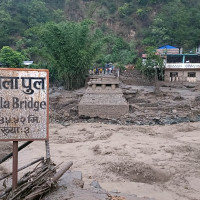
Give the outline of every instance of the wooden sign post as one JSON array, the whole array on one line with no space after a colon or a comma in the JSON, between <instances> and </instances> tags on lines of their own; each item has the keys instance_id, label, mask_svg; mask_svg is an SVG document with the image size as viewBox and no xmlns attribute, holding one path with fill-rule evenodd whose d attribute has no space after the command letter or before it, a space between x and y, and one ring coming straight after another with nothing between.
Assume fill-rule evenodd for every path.
<instances>
[{"instance_id":1,"label":"wooden sign post","mask_svg":"<svg viewBox=\"0 0 200 200\"><path fill-rule=\"evenodd\" d=\"M18 163L18 141L26 141L43 140L48 141L49 135L49 100L48 96L49 82L49 74L48 70L42 69L30 69L4 68L0 68L0 141L13 141L13 188L14 190L17 186L18 177L17 179Z\"/></svg>"},{"instance_id":2,"label":"wooden sign post","mask_svg":"<svg viewBox=\"0 0 200 200\"><path fill-rule=\"evenodd\" d=\"M13 190L17 188L18 176L18 141L13 141L13 173L12 186Z\"/></svg>"}]
</instances>

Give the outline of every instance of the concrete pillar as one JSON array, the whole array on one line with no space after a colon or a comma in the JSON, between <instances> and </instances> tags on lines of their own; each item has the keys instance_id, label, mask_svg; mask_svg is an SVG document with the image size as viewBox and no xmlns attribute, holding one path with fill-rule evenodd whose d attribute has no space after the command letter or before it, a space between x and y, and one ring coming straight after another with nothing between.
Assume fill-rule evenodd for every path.
<instances>
[{"instance_id":1,"label":"concrete pillar","mask_svg":"<svg viewBox=\"0 0 200 200\"><path fill-rule=\"evenodd\" d=\"M96 88L96 84L93 84L92 87L93 90L97 89Z\"/></svg>"},{"instance_id":2,"label":"concrete pillar","mask_svg":"<svg viewBox=\"0 0 200 200\"><path fill-rule=\"evenodd\" d=\"M185 63L185 55L183 55L182 63Z\"/></svg>"},{"instance_id":3,"label":"concrete pillar","mask_svg":"<svg viewBox=\"0 0 200 200\"><path fill-rule=\"evenodd\" d=\"M106 87L105 83L104 85L103 83L101 87L103 88L101 89L103 89L107 88Z\"/></svg>"},{"instance_id":4,"label":"concrete pillar","mask_svg":"<svg viewBox=\"0 0 200 200\"><path fill-rule=\"evenodd\" d=\"M115 84L112 84L111 87L113 90L117 87L116 86Z\"/></svg>"}]
</instances>

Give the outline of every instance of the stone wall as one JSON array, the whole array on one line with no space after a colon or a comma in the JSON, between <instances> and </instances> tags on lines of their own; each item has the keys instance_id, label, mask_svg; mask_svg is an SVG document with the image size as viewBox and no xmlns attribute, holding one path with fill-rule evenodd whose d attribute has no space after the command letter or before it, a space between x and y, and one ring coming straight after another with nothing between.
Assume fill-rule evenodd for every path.
<instances>
[{"instance_id":1,"label":"stone wall","mask_svg":"<svg viewBox=\"0 0 200 200\"><path fill-rule=\"evenodd\" d=\"M81 104L83 105L79 105L79 116L99 117L102 118L118 118L128 113L129 111L129 107L126 105L87 105Z\"/></svg>"}]
</instances>

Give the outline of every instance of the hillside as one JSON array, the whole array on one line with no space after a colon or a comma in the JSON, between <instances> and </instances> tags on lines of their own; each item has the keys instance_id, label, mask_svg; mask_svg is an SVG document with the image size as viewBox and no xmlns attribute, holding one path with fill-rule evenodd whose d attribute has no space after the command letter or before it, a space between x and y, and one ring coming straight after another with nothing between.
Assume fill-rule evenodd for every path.
<instances>
[{"instance_id":1,"label":"hillside","mask_svg":"<svg viewBox=\"0 0 200 200\"><path fill-rule=\"evenodd\" d=\"M77 21L87 18L92 18L104 32L113 32L129 41L131 40L135 40L139 51L142 46L142 50L147 45L155 45L159 46L168 43L178 46L186 47L184 49L189 49L199 44L200 40L198 38L200 23L198 11L200 7L200 2L197 0L186 1L182 0L113 0L107 1L107 0L70 0L66 1L62 1L62 6L65 16L68 20Z\"/></svg>"},{"instance_id":2,"label":"hillside","mask_svg":"<svg viewBox=\"0 0 200 200\"><path fill-rule=\"evenodd\" d=\"M138 50L147 45L161 45L165 43L169 43L178 46L183 46L186 48L191 48L200 43L198 37L199 33L200 21L199 13L200 3L198 0L184 1L186 0L109 0L54 0L50 1L44 0L34 0L30 2L25 0L20 1L20 3L16 0L7 1L3 0L0 5L1 27L0 36L1 34L0 46L7 45L15 45L15 43L20 37L24 36L24 32L29 28L39 24L51 21L59 22L63 20L76 21L80 21L87 18L95 21L98 27L100 27L102 31L107 33L110 32L115 33L119 36L121 36L127 40L135 40Z\"/></svg>"}]
</instances>

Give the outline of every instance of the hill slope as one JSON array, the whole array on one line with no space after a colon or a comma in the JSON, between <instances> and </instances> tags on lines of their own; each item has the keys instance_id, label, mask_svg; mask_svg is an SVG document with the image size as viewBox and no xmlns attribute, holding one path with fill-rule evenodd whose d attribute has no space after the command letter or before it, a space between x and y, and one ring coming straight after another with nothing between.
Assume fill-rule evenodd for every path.
<instances>
[{"instance_id":1,"label":"hill slope","mask_svg":"<svg viewBox=\"0 0 200 200\"><path fill-rule=\"evenodd\" d=\"M15 0L8 1L2 0L0 6L0 37L0 46L7 45L15 45L16 40L25 34L23 33L29 28L45 22L52 21L58 22L63 20L78 21L88 18L94 20L98 26L105 32L113 32L127 39L128 41L133 40L137 41L137 48L139 49L147 45L161 45L165 43L169 43L178 46L182 46L189 50L200 43L199 34L200 36L200 13L198 12L200 7L200 2L197 0L185 1L187 0L109 0L54 0L50 1L44 0L37 0L29 1L23 0L19 2Z\"/></svg>"}]
</instances>

